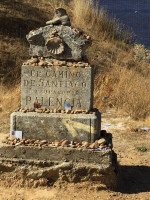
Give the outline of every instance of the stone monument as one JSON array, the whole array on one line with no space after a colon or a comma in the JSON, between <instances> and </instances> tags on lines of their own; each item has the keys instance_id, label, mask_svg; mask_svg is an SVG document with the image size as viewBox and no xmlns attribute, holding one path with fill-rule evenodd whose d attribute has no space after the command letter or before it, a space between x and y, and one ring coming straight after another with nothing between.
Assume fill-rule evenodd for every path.
<instances>
[{"instance_id":1,"label":"stone monument","mask_svg":"<svg viewBox=\"0 0 150 200\"><path fill-rule=\"evenodd\" d=\"M91 66L83 60L84 50L90 45L91 41L90 37L77 29L71 27L70 20L65 10L59 7L55 12L54 18L46 23L46 26L32 31L27 35L27 39L30 44L30 48L29 53L32 58L23 64L21 74L21 109L11 114L11 131L22 131L23 135L23 138L28 139L45 140L52 141L66 139L70 140L93 142L100 137L101 116L99 111L97 109L93 109L93 71Z\"/></svg>"}]
</instances>

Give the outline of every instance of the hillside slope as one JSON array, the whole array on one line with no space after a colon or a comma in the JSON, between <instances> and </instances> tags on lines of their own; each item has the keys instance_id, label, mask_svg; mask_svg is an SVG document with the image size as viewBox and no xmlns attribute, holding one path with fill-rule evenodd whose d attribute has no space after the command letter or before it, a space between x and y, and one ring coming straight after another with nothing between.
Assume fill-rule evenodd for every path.
<instances>
[{"instance_id":1,"label":"hillside slope","mask_svg":"<svg viewBox=\"0 0 150 200\"><path fill-rule=\"evenodd\" d=\"M87 50L86 55L90 63L95 68L95 106L102 110L108 107L114 107L124 109L131 116L136 119L144 119L149 116L150 112L150 86L149 82L150 74L150 54L143 46L139 45L134 46L130 43L132 35L123 25L119 23L117 19L109 19L106 11L102 9L99 11L94 6L91 0L74 0L68 5L65 4L63 0L32 0L28 1L22 0L5 0L0 2L0 73L0 108L3 112L0 114L5 114L11 112L20 105L20 78L21 66L24 61L29 58L28 50L29 46L26 40L26 34L31 30L44 26L46 21L52 18L55 7L61 6L66 8L70 16L71 20L73 26L81 28L92 37L93 41L92 46Z\"/></svg>"}]
</instances>

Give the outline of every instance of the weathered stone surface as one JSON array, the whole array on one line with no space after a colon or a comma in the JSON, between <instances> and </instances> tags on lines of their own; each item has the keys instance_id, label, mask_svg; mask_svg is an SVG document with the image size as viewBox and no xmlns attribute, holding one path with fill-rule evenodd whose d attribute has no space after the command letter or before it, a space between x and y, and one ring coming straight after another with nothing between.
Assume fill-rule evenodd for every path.
<instances>
[{"instance_id":1,"label":"weathered stone surface","mask_svg":"<svg viewBox=\"0 0 150 200\"><path fill-rule=\"evenodd\" d=\"M93 89L92 68L90 67L81 68L61 66L53 66L48 68L44 68L39 66L23 65L22 68L21 91L21 105L23 109L25 107L30 108L34 108L34 103L40 103L41 108L58 109L65 109L65 103L70 103L72 107L72 110L80 109L84 110L88 110L92 109L93 105Z\"/></svg>"},{"instance_id":2,"label":"weathered stone surface","mask_svg":"<svg viewBox=\"0 0 150 200\"><path fill-rule=\"evenodd\" d=\"M82 59L84 53L84 49L91 43L90 38L86 36L88 35L83 34L77 30L70 27L71 26L55 25L47 25L49 26L42 27L37 30L30 31L28 35L26 36L29 43L30 43L30 47L29 54L32 56L53 57L59 60L73 60L78 61Z\"/></svg>"},{"instance_id":3,"label":"weathered stone surface","mask_svg":"<svg viewBox=\"0 0 150 200\"><path fill-rule=\"evenodd\" d=\"M103 186L114 188L116 184L116 172L115 174L116 166L116 156L113 151L110 150L98 152L86 149L82 150L78 149L70 149L69 152L67 148L54 148L42 149L30 147L18 147L18 146L14 148L10 146L0 146L0 152L1 156L0 161L0 170L2 173L0 174L1 184L4 184L8 186L12 186L12 182L14 186L14 183L12 177L15 177L15 182L22 186L31 186L29 187L45 186L49 183L56 181L78 182L85 181L92 181L92 183L103 184ZM11 158L15 156L17 158ZM16 182L17 176L18 178Z\"/></svg>"},{"instance_id":4,"label":"weathered stone surface","mask_svg":"<svg viewBox=\"0 0 150 200\"><path fill-rule=\"evenodd\" d=\"M100 137L100 131L101 117L99 112L98 111L94 114L77 114L47 113L37 113L33 112L29 113L15 112L11 114L11 130L19 130L23 132L23 138L36 139L52 141L64 139L71 140L79 141L84 141L93 142Z\"/></svg>"},{"instance_id":5,"label":"weathered stone surface","mask_svg":"<svg viewBox=\"0 0 150 200\"><path fill-rule=\"evenodd\" d=\"M14 158L15 154L15 158L22 159L43 160L57 162L65 162L63 161L72 162L88 163L95 164L101 164L101 166L105 165L109 165L112 164L113 156L113 151L110 149L103 151L94 151L90 149L74 148L61 147L41 148L37 147L21 146L15 146L17 147L1 144L0 145L0 152L1 158Z\"/></svg>"}]
</instances>

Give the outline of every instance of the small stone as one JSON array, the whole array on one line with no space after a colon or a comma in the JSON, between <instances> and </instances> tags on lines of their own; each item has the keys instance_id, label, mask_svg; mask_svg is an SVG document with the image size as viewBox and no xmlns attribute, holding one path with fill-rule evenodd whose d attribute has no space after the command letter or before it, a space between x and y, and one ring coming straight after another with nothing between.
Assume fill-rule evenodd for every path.
<instances>
[{"instance_id":1,"label":"small stone","mask_svg":"<svg viewBox=\"0 0 150 200\"><path fill-rule=\"evenodd\" d=\"M22 141L20 141L19 144L20 145L24 144L24 142Z\"/></svg>"},{"instance_id":2,"label":"small stone","mask_svg":"<svg viewBox=\"0 0 150 200\"><path fill-rule=\"evenodd\" d=\"M98 140L97 140L93 143L95 143L95 147L96 149L99 148Z\"/></svg>"},{"instance_id":3,"label":"small stone","mask_svg":"<svg viewBox=\"0 0 150 200\"><path fill-rule=\"evenodd\" d=\"M45 144L42 144L42 147L47 147L49 145Z\"/></svg>"},{"instance_id":4,"label":"small stone","mask_svg":"<svg viewBox=\"0 0 150 200\"><path fill-rule=\"evenodd\" d=\"M53 112L56 113L57 113L57 109L54 109Z\"/></svg>"},{"instance_id":5,"label":"small stone","mask_svg":"<svg viewBox=\"0 0 150 200\"><path fill-rule=\"evenodd\" d=\"M78 114L84 112L81 110L76 110L74 113Z\"/></svg>"},{"instance_id":6,"label":"small stone","mask_svg":"<svg viewBox=\"0 0 150 200\"><path fill-rule=\"evenodd\" d=\"M10 141L10 144L13 145L15 144L14 141Z\"/></svg>"},{"instance_id":7,"label":"small stone","mask_svg":"<svg viewBox=\"0 0 150 200\"><path fill-rule=\"evenodd\" d=\"M66 61L59 61L59 65L64 66L62 65L66 65Z\"/></svg>"},{"instance_id":8,"label":"small stone","mask_svg":"<svg viewBox=\"0 0 150 200\"><path fill-rule=\"evenodd\" d=\"M101 144L105 144L106 142L105 138L102 138L98 140L98 144L101 145Z\"/></svg>"},{"instance_id":9,"label":"small stone","mask_svg":"<svg viewBox=\"0 0 150 200\"><path fill-rule=\"evenodd\" d=\"M40 109L39 109L34 110L38 113L41 113L44 112Z\"/></svg>"},{"instance_id":10,"label":"small stone","mask_svg":"<svg viewBox=\"0 0 150 200\"><path fill-rule=\"evenodd\" d=\"M78 143L77 142L76 147L80 147L80 143Z\"/></svg>"},{"instance_id":11,"label":"small stone","mask_svg":"<svg viewBox=\"0 0 150 200\"><path fill-rule=\"evenodd\" d=\"M97 140L89 146L91 149L96 149L100 146L99 145Z\"/></svg>"},{"instance_id":12,"label":"small stone","mask_svg":"<svg viewBox=\"0 0 150 200\"><path fill-rule=\"evenodd\" d=\"M88 67L90 65L87 63L85 63L85 67Z\"/></svg>"},{"instance_id":13,"label":"small stone","mask_svg":"<svg viewBox=\"0 0 150 200\"><path fill-rule=\"evenodd\" d=\"M30 62L32 64L37 63L39 61L38 58L32 58Z\"/></svg>"},{"instance_id":14,"label":"small stone","mask_svg":"<svg viewBox=\"0 0 150 200\"><path fill-rule=\"evenodd\" d=\"M71 110L66 110L66 113L69 114L71 113Z\"/></svg>"},{"instance_id":15,"label":"small stone","mask_svg":"<svg viewBox=\"0 0 150 200\"><path fill-rule=\"evenodd\" d=\"M43 140L39 142L41 143L39 144L43 145L47 143L47 141L45 140Z\"/></svg>"},{"instance_id":16,"label":"small stone","mask_svg":"<svg viewBox=\"0 0 150 200\"><path fill-rule=\"evenodd\" d=\"M8 139L9 141L13 141L17 138L15 137L9 137Z\"/></svg>"},{"instance_id":17,"label":"small stone","mask_svg":"<svg viewBox=\"0 0 150 200\"><path fill-rule=\"evenodd\" d=\"M95 143L92 143L89 147L92 149L96 148L95 147Z\"/></svg>"},{"instance_id":18,"label":"small stone","mask_svg":"<svg viewBox=\"0 0 150 200\"><path fill-rule=\"evenodd\" d=\"M101 149L106 147L105 146L104 144L103 144L102 144L99 146Z\"/></svg>"},{"instance_id":19,"label":"small stone","mask_svg":"<svg viewBox=\"0 0 150 200\"><path fill-rule=\"evenodd\" d=\"M69 146L72 148L76 148L78 146L74 145Z\"/></svg>"},{"instance_id":20,"label":"small stone","mask_svg":"<svg viewBox=\"0 0 150 200\"><path fill-rule=\"evenodd\" d=\"M39 144L39 142L41 141L37 140L33 143L35 144Z\"/></svg>"},{"instance_id":21,"label":"small stone","mask_svg":"<svg viewBox=\"0 0 150 200\"><path fill-rule=\"evenodd\" d=\"M68 140L64 140L61 145L61 146L66 147L70 144L70 141Z\"/></svg>"},{"instance_id":22,"label":"small stone","mask_svg":"<svg viewBox=\"0 0 150 200\"><path fill-rule=\"evenodd\" d=\"M90 36L87 36L86 39L89 40L90 40Z\"/></svg>"},{"instance_id":23,"label":"small stone","mask_svg":"<svg viewBox=\"0 0 150 200\"><path fill-rule=\"evenodd\" d=\"M58 147L60 144L61 143L57 140L53 143L54 145L54 146Z\"/></svg>"},{"instance_id":24,"label":"small stone","mask_svg":"<svg viewBox=\"0 0 150 200\"><path fill-rule=\"evenodd\" d=\"M90 144L86 141L83 141L82 144L83 147L88 147L89 145Z\"/></svg>"},{"instance_id":25,"label":"small stone","mask_svg":"<svg viewBox=\"0 0 150 200\"><path fill-rule=\"evenodd\" d=\"M58 66L59 64L59 62L58 61L54 61L53 65L54 63L54 66Z\"/></svg>"},{"instance_id":26,"label":"small stone","mask_svg":"<svg viewBox=\"0 0 150 200\"><path fill-rule=\"evenodd\" d=\"M67 62L67 66L70 67L74 66L73 65L71 62Z\"/></svg>"},{"instance_id":27,"label":"small stone","mask_svg":"<svg viewBox=\"0 0 150 200\"><path fill-rule=\"evenodd\" d=\"M29 141L27 140L26 139L25 144L29 144Z\"/></svg>"},{"instance_id":28,"label":"small stone","mask_svg":"<svg viewBox=\"0 0 150 200\"><path fill-rule=\"evenodd\" d=\"M37 64L40 66L44 66L48 64L47 63L43 61L41 61Z\"/></svg>"},{"instance_id":29,"label":"small stone","mask_svg":"<svg viewBox=\"0 0 150 200\"><path fill-rule=\"evenodd\" d=\"M89 110L85 110L85 114L89 114Z\"/></svg>"}]
</instances>

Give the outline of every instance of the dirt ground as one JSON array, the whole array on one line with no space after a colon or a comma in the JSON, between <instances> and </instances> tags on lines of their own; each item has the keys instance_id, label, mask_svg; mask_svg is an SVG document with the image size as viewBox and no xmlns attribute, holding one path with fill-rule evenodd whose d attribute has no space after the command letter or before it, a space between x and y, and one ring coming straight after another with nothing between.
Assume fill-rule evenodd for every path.
<instances>
[{"instance_id":1,"label":"dirt ground","mask_svg":"<svg viewBox=\"0 0 150 200\"><path fill-rule=\"evenodd\" d=\"M118 186L114 191L108 190L105 188L100 188L98 184L88 182L73 184L75 183L68 183L61 184L57 183L50 187L30 188L18 188L14 187L8 188L9 187L0 186L0 200L52 200L50 199L60 200L64 199L69 200L125 200L129 199L132 200L150 200L150 135L150 130L146 131L142 130L141 128L148 125L148 123L142 122L133 121L130 117L126 115L122 115L114 110L110 110L102 114L102 129L113 134L113 142L114 150L118 156L119 169L118 178ZM1 120L0 123L0 129L1 139L8 135L9 131L9 121L6 117L4 120L0 115ZM139 148L148 149L144 152L137 149L141 149Z\"/></svg>"}]
</instances>

